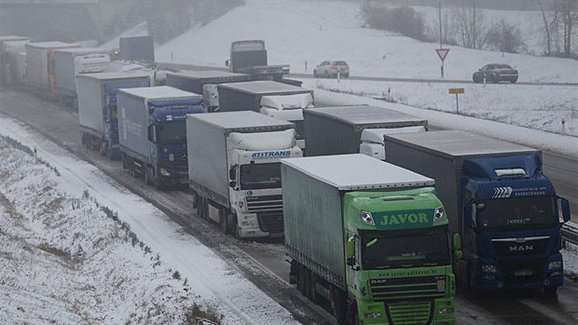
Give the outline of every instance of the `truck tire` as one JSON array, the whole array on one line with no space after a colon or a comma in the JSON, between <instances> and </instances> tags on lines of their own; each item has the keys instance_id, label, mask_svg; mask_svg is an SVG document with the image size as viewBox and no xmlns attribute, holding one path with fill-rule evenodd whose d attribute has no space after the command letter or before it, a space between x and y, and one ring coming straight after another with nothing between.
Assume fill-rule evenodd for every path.
<instances>
[{"instance_id":1,"label":"truck tire","mask_svg":"<svg viewBox=\"0 0 578 325\"><path fill-rule=\"evenodd\" d=\"M227 215L229 214L227 210L226 212L226 209L222 209L220 210L219 211L219 224L222 231L224 233L227 235L230 235L230 227L228 219L229 219Z\"/></svg>"},{"instance_id":2,"label":"truck tire","mask_svg":"<svg viewBox=\"0 0 578 325\"><path fill-rule=\"evenodd\" d=\"M307 297L308 290L308 286L307 275L308 271L305 266L301 265L299 265L299 274L297 282L298 284L298 288L300 292L303 296Z\"/></svg>"},{"instance_id":3,"label":"truck tire","mask_svg":"<svg viewBox=\"0 0 578 325\"><path fill-rule=\"evenodd\" d=\"M164 190L165 188L165 184L161 182L160 178L158 175L158 168L153 168L152 171L153 183L154 187L158 190Z\"/></svg>"},{"instance_id":4,"label":"truck tire","mask_svg":"<svg viewBox=\"0 0 578 325\"><path fill-rule=\"evenodd\" d=\"M146 166L145 169L144 177L144 181L146 185L152 185L153 181L152 182L153 175L153 171L152 167L148 166Z\"/></svg>"},{"instance_id":5,"label":"truck tire","mask_svg":"<svg viewBox=\"0 0 578 325\"><path fill-rule=\"evenodd\" d=\"M347 295L338 288L332 285L331 286L330 294L331 298L331 305L333 312L333 314L337 321L338 325L348 325L347 312Z\"/></svg>"},{"instance_id":6,"label":"truck tire","mask_svg":"<svg viewBox=\"0 0 578 325\"><path fill-rule=\"evenodd\" d=\"M103 156L107 156L108 150L108 142L106 141L101 141L100 146L100 154Z\"/></svg>"},{"instance_id":7,"label":"truck tire","mask_svg":"<svg viewBox=\"0 0 578 325\"><path fill-rule=\"evenodd\" d=\"M319 304L319 300L315 289L317 282L317 275L313 272L309 271L309 289L308 298L315 304Z\"/></svg>"},{"instance_id":8,"label":"truck tire","mask_svg":"<svg viewBox=\"0 0 578 325\"><path fill-rule=\"evenodd\" d=\"M353 301L348 307L348 324L357 325L359 324L359 318L357 305L355 301Z\"/></svg>"}]
</instances>

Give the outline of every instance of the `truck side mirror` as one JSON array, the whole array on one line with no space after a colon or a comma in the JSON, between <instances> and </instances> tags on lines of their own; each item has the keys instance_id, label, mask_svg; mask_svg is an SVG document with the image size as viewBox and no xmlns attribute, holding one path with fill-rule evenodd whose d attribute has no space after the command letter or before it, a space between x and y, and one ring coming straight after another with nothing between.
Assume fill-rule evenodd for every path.
<instances>
[{"instance_id":1,"label":"truck side mirror","mask_svg":"<svg viewBox=\"0 0 578 325\"><path fill-rule=\"evenodd\" d=\"M152 124L148 126L148 140L154 143L156 142L155 127L155 126L156 125Z\"/></svg>"},{"instance_id":2,"label":"truck side mirror","mask_svg":"<svg viewBox=\"0 0 578 325\"><path fill-rule=\"evenodd\" d=\"M347 254L346 260L346 264L351 267L355 270L359 270L359 265L358 265L355 257L356 243L356 236L354 235L349 238L347 242L346 249L346 256Z\"/></svg>"},{"instance_id":3,"label":"truck side mirror","mask_svg":"<svg viewBox=\"0 0 578 325\"><path fill-rule=\"evenodd\" d=\"M471 207L471 224L472 228L477 228L477 217L478 205L474 202Z\"/></svg>"},{"instance_id":4,"label":"truck side mirror","mask_svg":"<svg viewBox=\"0 0 578 325\"><path fill-rule=\"evenodd\" d=\"M570 221L571 217L570 207L568 199L563 198L559 197L558 199L559 199L561 207L563 220L563 223Z\"/></svg>"},{"instance_id":5,"label":"truck side mirror","mask_svg":"<svg viewBox=\"0 0 578 325\"><path fill-rule=\"evenodd\" d=\"M225 66L229 67L230 65L230 60L228 59L226 60L225 61Z\"/></svg>"},{"instance_id":6,"label":"truck side mirror","mask_svg":"<svg viewBox=\"0 0 578 325\"><path fill-rule=\"evenodd\" d=\"M236 177L237 165L234 165L230 167L229 174L229 178L230 182L229 183L230 187L234 188L237 186L236 181Z\"/></svg>"},{"instance_id":7,"label":"truck side mirror","mask_svg":"<svg viewBox=\"0 0 578 325\"><path fill-rule=\"evenodd\" d=\"M456 233L455 235L454 233L452 240L454 255L455 260L458 260L463 258L463 254L462 247L461 239L460 235Z\"/></svg>"}]
</instances>

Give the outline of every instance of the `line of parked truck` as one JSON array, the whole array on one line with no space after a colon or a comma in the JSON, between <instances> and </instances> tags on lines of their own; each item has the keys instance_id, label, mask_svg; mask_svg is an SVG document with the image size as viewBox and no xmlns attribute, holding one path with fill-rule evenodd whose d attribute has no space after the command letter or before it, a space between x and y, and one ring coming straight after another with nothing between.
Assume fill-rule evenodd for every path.
<instances>
[{"instance_id":1,"label":"line of parked truck","mask_svg":"<svg viewBox=\"0 0 578 325\"><path fill-rule=\"evenodd\" d=\"M558 197L550 180L543 174L540 150L462 131L428 131L427 120L384 108L368 106L315 107L313 91L285 81L278 69L272 78L265 78L266 62L253 74L219 71L189 71L166 73L166 85L158 86L147 72L102 73L95 69L75 74L67 69L67 83L74 79L83 144L113 159L120 159L128 172L161 189L184 186L192 190L198 215L219 224L225 233L244 238L284 236L286 252L290 260L290 279L306 297L317 303L324 300L340 324L456 324L453 296L457 285L474 290L540 289L551 293L564 283L559 227L570 218L568 200ZM60 87L52 88L53 72L59 70L57 57L72 63L74 54L87 53L81 48L59 50L27 44L25 80L4 75L16 67L4 63L21 55L4 55L5 38L2 42L2 82L21 82L28 86L64 94ZM256 51L261 58L260 42L249 41L247 47L236 41L232 47L231 61L235 51ZM97 53L88 62L101 62L102 53ZM42 73L32 74L27 65L42 69ZM242 59L248 62L252 56L243 52Z\"/></svg>"}]
</instances>

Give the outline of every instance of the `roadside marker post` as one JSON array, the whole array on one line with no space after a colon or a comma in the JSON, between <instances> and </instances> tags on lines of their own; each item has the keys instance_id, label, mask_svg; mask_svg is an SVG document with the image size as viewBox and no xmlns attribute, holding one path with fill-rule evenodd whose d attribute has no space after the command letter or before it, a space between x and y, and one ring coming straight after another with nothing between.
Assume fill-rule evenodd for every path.
<instances>
[{"instance_id":1,"label":"roadside marker post","mask_svg":"<svg viewBox=\"0 0 578 325\"><path fill-rule=\"evenodd\" d=\"M463 94L465 92L464 88L450 88L449 90L449 94L455 94L456 96L456 113L459 114L459 94Z\"/></svg>"}]
</instances>

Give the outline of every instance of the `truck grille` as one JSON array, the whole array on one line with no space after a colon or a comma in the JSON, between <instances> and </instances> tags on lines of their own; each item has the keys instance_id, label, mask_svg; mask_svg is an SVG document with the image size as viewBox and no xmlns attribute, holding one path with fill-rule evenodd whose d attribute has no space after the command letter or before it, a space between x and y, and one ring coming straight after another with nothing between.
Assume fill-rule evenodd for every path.
<instances>
[{"instance_id":1,"label":"truck grille","mask_svg":"<svg viewBox=\"0 0 578 325\"><path fill-rule=\"evenodd\" d=\"M274 233L281 233L284 231L283 212L282 210L278 211L262 212L257 213L258 218L261 231L265 232Z\"/></svg>"},{"instance_id":2,"label":"truck grille","mask_svg":"<svg viewBox=\"0 0 578 325\"><path fill-rule=\"evenodd\" d=\"M538 237L536 238L531 238L523 242L517 242L516 238L510 239L492 239L492 243L496 252L500 256L512 256L535 255L541 255L545 253L550 237L541 238L543 237Z\"/></svg>"},{"instance_id":3,"label":"truck grille","mask_svg":"<svg viewBox=\"0 0 578 325\"><path fill-rule=\"evenodd\" d=\"M432 302L414 302L412 303L406 303L386 304L387 315L390 324L419 325L431 323L433 308Z\"/></svg>"},{"instance_id":4,"label":"truck grille","mask_svg":"<svg viewBox=\"0 0 578 325\"><path fill-rule=\"evenodd\" d=\"M282 216L282 195L271 195L269 196L261 196L247 197L247 205L248 211L254 213L267 211L274 212L280 212Z\"/></svg>"},{"instance_id":5,"label":"truck grille","mask_svg":"<svg viewBox=\"0 0 578 325\"><path fill-rule=\"evenodd\" d=\"M445 293L445 287L438 289L438 281L445 280L445 276L427 276L429 277L406 278L382 279L374 279L370 280L371 293L375 301L390 301L398 299L429 298L434 298L443 296ZM446 281L445 286L449 285Z\"/></svg>"},{"instance_id":6,"label":"truck grille","mask_svg":"<svg viewBox=\"0 0 578 325\"><path fill-rule=\"evenodd\" d=\"M507 283L514 283L541 282L544 276L545 260L532 260L528 261L524 260L504 261L499 263L500 268L504 274L504 278Z\"/></svg>"}]
</instances>

